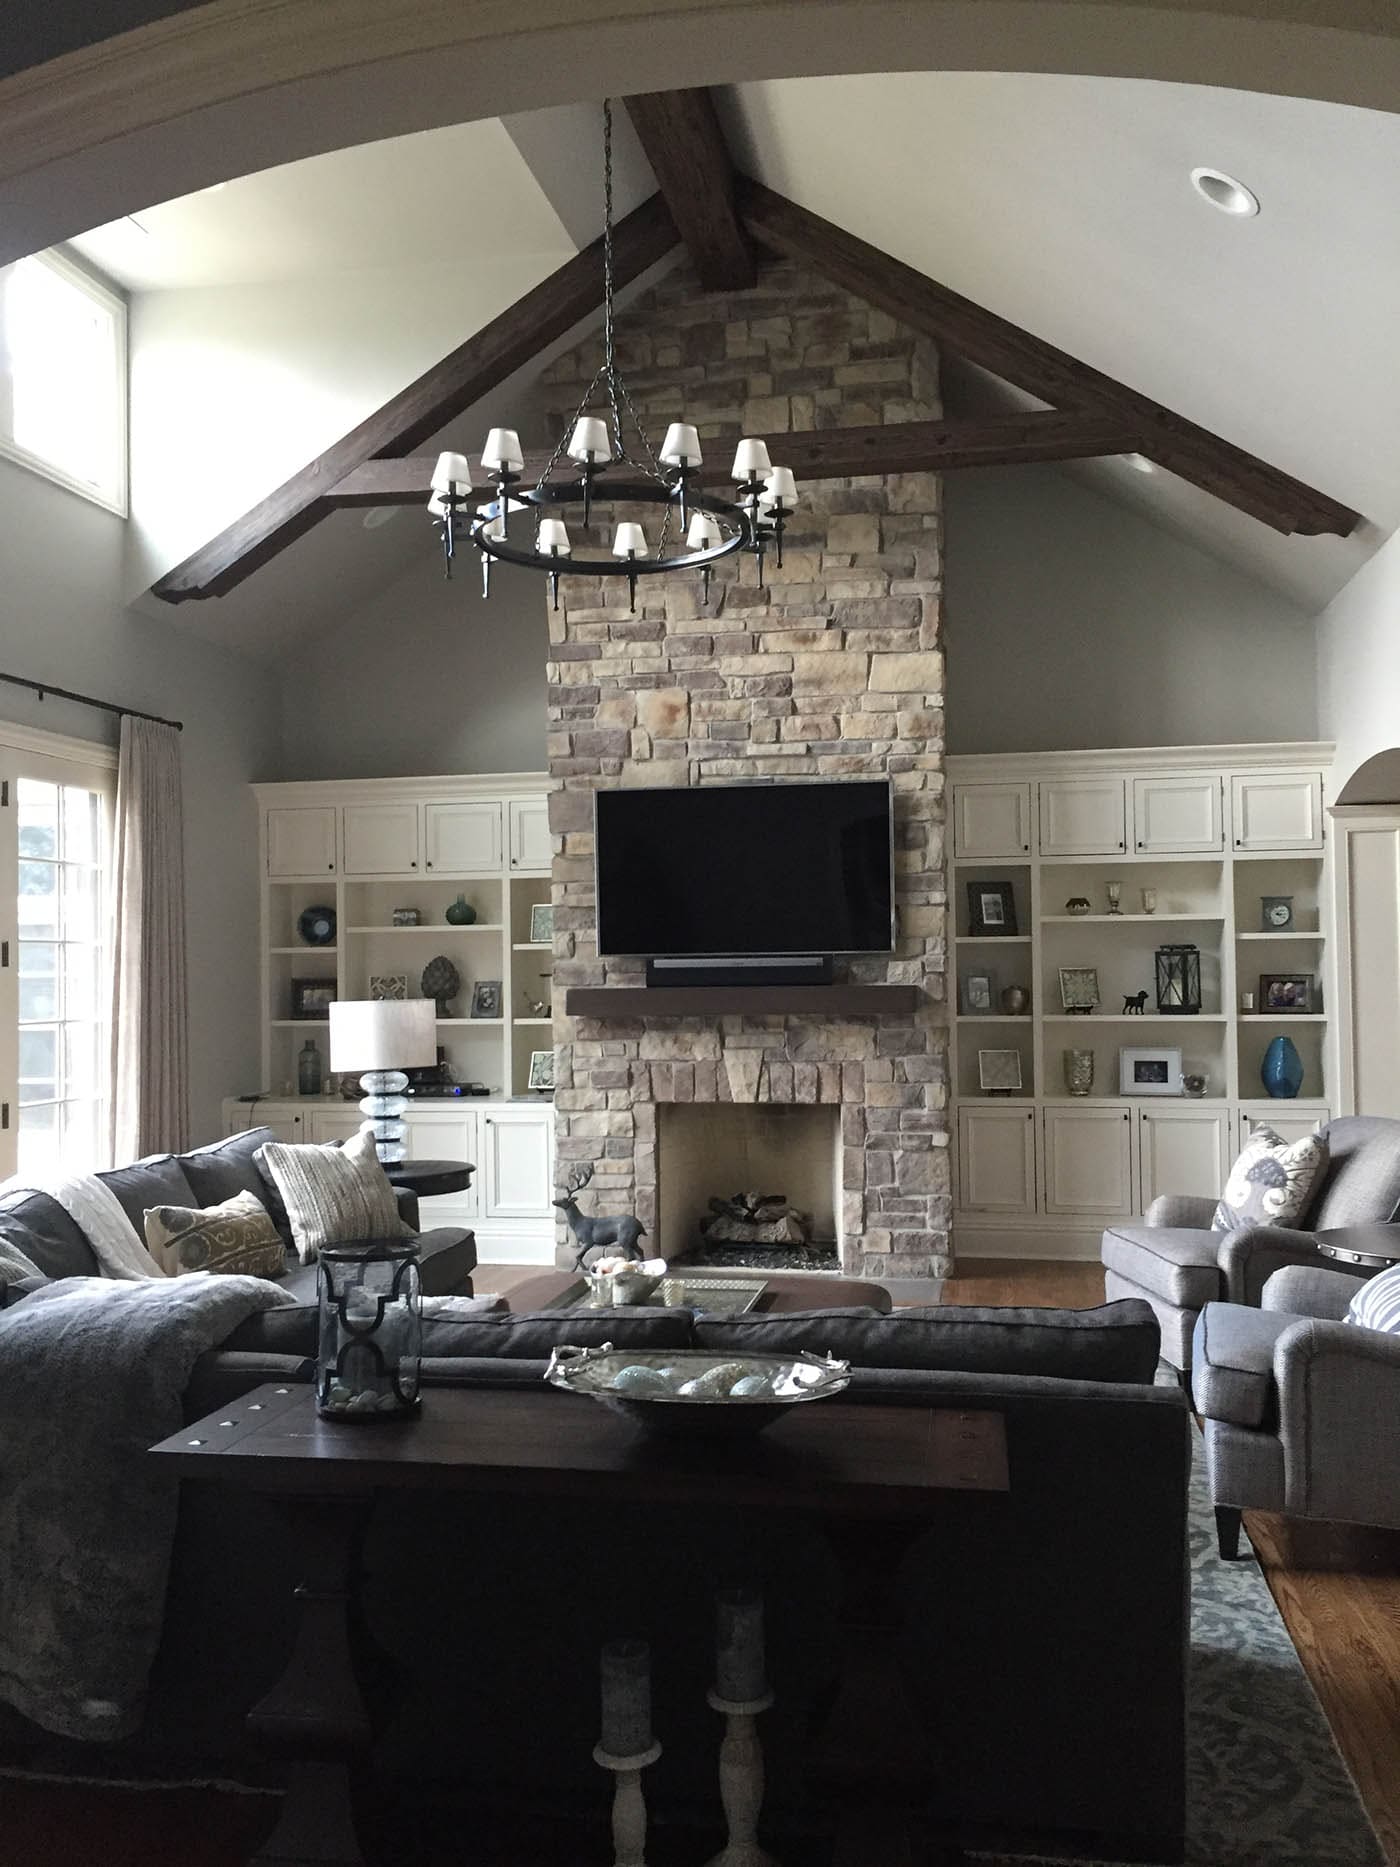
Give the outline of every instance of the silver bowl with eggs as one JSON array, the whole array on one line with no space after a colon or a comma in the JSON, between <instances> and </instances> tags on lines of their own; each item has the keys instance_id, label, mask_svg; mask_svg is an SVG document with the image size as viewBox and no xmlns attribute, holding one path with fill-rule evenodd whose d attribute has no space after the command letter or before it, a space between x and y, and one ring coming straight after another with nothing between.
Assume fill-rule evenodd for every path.
<instances>
[{"instance_id":1,"label":"silver bowl with eggs","mask_svg":"<svg viewBox=\"0 0 1400 1867\"><path fill-rule=\"evenodd\" d=\"M631 1306L645 1303L665 1278L668 1267L664 1259L653 1259L636 1262L625 1258L600 1258L584 1273L591 1305L598 1307Z\"/></svg>"},{"instance_id":2,"label":"silver bowl with eggs","mask_svg":"<svg viewBox=\"0 0 1400 1867\"><path fill-rule=\"evenodd\" d=\"M761 1431L794 1405L839 1393L850 1384L850 1363L804 1352L789 1356L749 1353L725 1357L702 1351L658 1351L618 1350L607 1342L598 1349L561 1345L554 1349L544 1379L565 1391L584 1395L655 1432L691 1435L745 1435Z\"/></svg>"}]
</instances>

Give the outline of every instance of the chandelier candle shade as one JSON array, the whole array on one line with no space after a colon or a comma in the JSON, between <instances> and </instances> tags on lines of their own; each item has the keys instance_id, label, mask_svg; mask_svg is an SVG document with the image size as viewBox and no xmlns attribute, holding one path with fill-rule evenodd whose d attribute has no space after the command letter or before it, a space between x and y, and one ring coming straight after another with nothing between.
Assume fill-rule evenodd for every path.
<instances>
[{"instance_id":1,"label":"chandelier candle shade","mask_svg":"<svg viewBox=\"0 0 1400 1867\"><path fill-rule=\"evenodd\" d=\"M429 999L408 1000L334 1001L329 1008L331 1069L338 1073L359 1074L365 1096L358 1105L375 1137L377 1157L385 1165L406 1159L406 1070L431 1066L437 1062L435 1008Z\"/></svg>"},{"instance_id":2,"label":"chandelier candle shade","mask_svg":"<svg viewBox=\"0 0 1400 1867\"><path fill-rule=\"evenodd\" d=\"M467 536L483 555L483 596L490 595L489 570L493 558L546 573L557 609L561 557L569 557L568 570L581 576L626 576L632 612L640 576L699 571L704 602L708 604L713 563L739 552L754 557L760 585L769 548L781 566L784 528L797 507L797 486L791 469L774 466L762 438L741 438L732 469L735 496L725 497L702 487L703 454L698 428L685 420L669 423L659 451L654 448L617 367L615 349L611 101L604 100L604 358L533 490L521 486L525 457L516 430L491 428L480 461L491 486L473 490L468 462L458 453L440 455L430 485L429 513L440 534L447 577L451 578L457 540ZM596 497L613 507L648 506L663 509L650 541L640 519L618 520L611 548L600 552L571 544L561 509L579 505L586 532ZM511 530L512 512L533 514L533 530L523 522ZM579 470L569 476L566 461Z\"/></svg>"}]
</instances>

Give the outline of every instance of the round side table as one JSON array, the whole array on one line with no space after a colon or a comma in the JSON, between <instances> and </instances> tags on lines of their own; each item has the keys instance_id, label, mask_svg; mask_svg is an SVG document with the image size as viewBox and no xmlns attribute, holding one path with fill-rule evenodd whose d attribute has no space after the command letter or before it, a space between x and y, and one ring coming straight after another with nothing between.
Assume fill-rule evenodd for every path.
<instances>
[{"instance_id":1,"label":"round side table","mask_svg":"<svg viewBox=\"0 0 1400 1867\"><path fill-rule=\"evenodd\" d=\"M424 1198L466 1191L471 1185L475 1169L473 1164L449 1160L411 1159L385 1166L385 1174L392 1185L406 1189L419 1198Z\"/></svg>"},{"instance_id":2,"label":"round side table","mask_svg":"<svg viewBox=\"0 0 1400 1867\"><path fill-rule=\"evenodd\" d=\"M1317 1249L1333 1261L1365 1271L1379 1271L1400 1263L1400 1225L1378 1223L1323 1231L1316 1234Z\"/></svg>"}]
</instances>

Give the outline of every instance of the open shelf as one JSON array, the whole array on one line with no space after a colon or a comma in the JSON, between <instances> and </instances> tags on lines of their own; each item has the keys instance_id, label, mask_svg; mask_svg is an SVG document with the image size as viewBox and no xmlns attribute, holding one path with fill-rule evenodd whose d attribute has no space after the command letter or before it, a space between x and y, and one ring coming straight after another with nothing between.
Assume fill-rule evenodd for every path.
<instances>
[{"instance_id":1,"label":"open shelf","mask_svg":"<svg viewBox=\"0 0 1400 1867\"><path fill-rule=\"evenodd\" d=\"M273 946L268 949L270 954L279 955L310 956L335 956L339 950L335 944L318 946L306 942L296 945Z\"/></svg>"},{"instance_id":2,"label":"open shelf","mask_svg":"<svg viewBox=\"0 0 1400 1867\"><path fill-rule=\"evenodd\" d=\"M1166 1024L1179 1028L1230 1022L1229 1015L1224 1013L1177 1014L1167 1013L1119 1014L1079 1014L1063 1012L1059 1014L1045 1014L1043 1021L1047 1023L1064 1024L1085 1028L1097 1025L1118 1024L1132 1026Z\"/></svg>"},{"instance_id":3,"label":"open shelf","mask_svg":"<svg viewBox=\"0 0 1400 1867\"><path fill-rule=\"evenodd\" d=\"M1030 944L1032 938L1029 934L1005 935L986 934L982 935L955 935L955 944L973 944L984 945L988 944L1006 946L1021 944Z\"/></svg>"},{"instance_id":4,"label":"open shelf","mask_svg":"<svg viewBox=\"0 0 1400 1867\"><path fill-rule=\"evenodd\" d=\"M553 952L552 942L525 941L512 943L512 950L518 952L528 952L532 951Z\"/></svg>"},{"instance_id":5,"label":"open shelf","mask_svg":"<svg viewBox=\"0 0 1400 1867\"><path fill-rule=\"evenodd\" d=\"M954 1022L963 1025L980 1025L1022 1023L1028 1024L1034 1021L1032 1014L975 1013L957 1015Z\"/></svg>"},{"instance_id":6,"label":"open shelf","mask_svg":"<svg viewBox=\"0 0 1400 1867\"><path fill-rule=\"evenodd\" d=\"M372 925L356 925L348 927L345 931L352 934L396 935L449 935L479 933L498 933L503 931L502 923L486 923L480 922L458 925L443 922L423 924L414 926Z\"/></svg>"},{"instance_id":7,"label":"open shelf","mask_svg":"<svg viewBox=\"0 0 1400 1867\"><path fill-rule=\"evenodd\" d=\"M1320 931L1294 930L1263 932L1237 932L1236 939L1240 941L1260 942L1299 941L1322 942L1326 936Z\"/></svg>"},{"instance_id":8,"label":"open shelf","mask_svg":"<svg viewBox=\"0 0 1400 1867\"><path fill-rule=\"evenodd\" d=\"M1223 924L1224 916L1208 913L1122 913L1117 915L1105 913L1090 913L1081 915L1049 914L1040 916L1042 923L1086 924L1105 923L1206 924Z\"/></svg>"},{"instance_id":9,"label":"open shelf","mask_svg":"<svg viewBox=\"0 0 1400 1867\"><path fill-rule=\"evenodd\" d=\"M1240 1023L1267 1023L1279 1026L1283 1029L1292 1024L1325 1023L1327 1019L1326 1014L1321 1013L1307 1014L1294 1012L1239 1013Z\"/></svg>"}]
</instances>

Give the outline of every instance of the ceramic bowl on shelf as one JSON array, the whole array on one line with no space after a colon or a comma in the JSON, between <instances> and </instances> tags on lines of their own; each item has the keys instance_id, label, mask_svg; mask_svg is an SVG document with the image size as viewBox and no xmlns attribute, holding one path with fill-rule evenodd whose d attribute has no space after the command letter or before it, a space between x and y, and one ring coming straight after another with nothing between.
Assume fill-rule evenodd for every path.
<instances>
[{"instance_id":1,"label":"ceramic bowl on shelf","mask_svg":"<svg viewBox=\"0 0 1400 1867\"><path fill-rule=\"evenodd\" d=\"M850 1363L808 1353L787 1356L752 1353L727 1357L704 1351L619 1351L608 1343L597 1349L562 1345L554 1349L544 1379L563 1390L585 1395L651 1431L679 1436L752 1435L774 1422L791 1406L842 1392L850 1382Z\"/></svg>"},{"instance_id":2,"label":"ceramic bowl on shelf","mask_svg":"<svg viewBox=\"0 0 1400 1867\"><path fill-rule=\"evenodd\" d=\"M1088 915L1091 911L1091 903L1085 896L1073 896L1066 901L1065 910L1068 915L1081 916Z\"/></svg>"}]
</instances>

